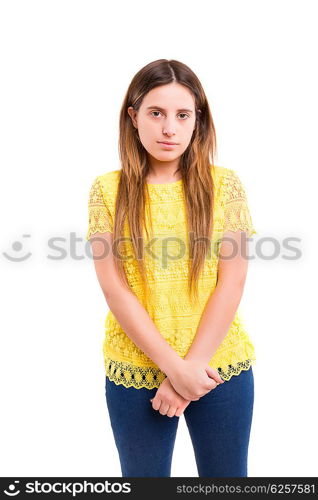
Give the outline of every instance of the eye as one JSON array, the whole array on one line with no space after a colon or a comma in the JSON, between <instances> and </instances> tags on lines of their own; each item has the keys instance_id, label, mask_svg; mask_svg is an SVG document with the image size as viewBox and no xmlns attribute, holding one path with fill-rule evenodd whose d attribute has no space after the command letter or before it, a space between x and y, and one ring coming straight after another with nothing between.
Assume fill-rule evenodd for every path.
<instances>
[{"instance_id":1,"label":"eye","mask_svg":"<svg viewBox=\"0 0 318 500\"><path fill-rule=\"evenodd\" d=\"M188 118L190 118L190 116L188 114L184 113L180 113L179 116L182 115L183 115ZM153 111L149 114L156 113L162 113L159 111L155 111L157 110ZM186 118L182 119L182 120L186 120L184 119ZM157 118L157 116L154 117Z\"/></svg>"}]
</instances>

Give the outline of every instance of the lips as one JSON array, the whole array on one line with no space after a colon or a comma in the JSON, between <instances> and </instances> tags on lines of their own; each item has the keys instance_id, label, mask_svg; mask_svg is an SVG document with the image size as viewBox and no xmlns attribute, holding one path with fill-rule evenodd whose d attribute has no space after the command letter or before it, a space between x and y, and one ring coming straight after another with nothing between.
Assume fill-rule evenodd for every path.
<instances>
[{"instance_id":1,"label":"lips","mask_svg":"<svg viewBox=\"0 0 318 500\"><path fill-rule=\"evenodd\" d=\"M157 141L162 144L173 145L177 145L177 143L171 142L161 141Z\"/></svg>"}]
</instances>

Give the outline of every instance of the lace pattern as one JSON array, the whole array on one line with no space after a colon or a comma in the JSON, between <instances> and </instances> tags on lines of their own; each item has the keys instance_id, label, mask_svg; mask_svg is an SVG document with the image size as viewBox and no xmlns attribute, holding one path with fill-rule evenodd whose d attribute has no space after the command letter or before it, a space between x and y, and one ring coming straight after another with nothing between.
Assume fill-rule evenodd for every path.
<instances>
[{"instance_id":1,"label":"lace pattern","mask_svg":"<svg viewBox=\"0 0 318 500\"><path fill-rule=\"evenodd\" d=\"M117 385L124 385L126 388L133 387L137 389L145 388L149 389L158 388L166 376L162 371L154 367L141 367L132 365L126 362L113 360L109 358L105 358L105 366L106 376ZM218 367L217 369L219 374L224 381L229 381L234 375L237 376L244 370L245 371L249 369L255 360L247 359L247 360L235 363L234 365L230 364L225 368Z\"/></svg>"},{"instance_id":2,"label":"lace pattern","mask_svg":"<svg viewBox=\"0 0 318 500\"><path fill-rule=\"evenodd\" d=\"M90 239L92 235L98 232L113 232L113 221L112 216L106 204L104 199L100 181L99 177L96 177L91 187L89 195L88 210L88 230L86 236L86 240Z\"/></svg>"},{"instance_id":3,"label":"lace pattern","mask_svg":"<svg viewBox=\"0 0 318 500\"><path fill-rule=\"evenodd\" d=\"M224 208L224 231L230 230L235 231L239 230L243 231L247 231L248 235L251 236L257 233L254 227L248 205L245 189L238 175L232 170L228 169L228 172L223 177L222 181L224 188L224 199L222 200Z\"/></svg>"}]
</instances>

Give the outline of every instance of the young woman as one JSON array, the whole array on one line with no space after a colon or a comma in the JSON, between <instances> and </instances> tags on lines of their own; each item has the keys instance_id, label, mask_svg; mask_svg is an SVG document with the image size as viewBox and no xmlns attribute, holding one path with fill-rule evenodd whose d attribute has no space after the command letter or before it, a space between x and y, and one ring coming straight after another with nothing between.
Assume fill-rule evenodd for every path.
<instances>
[{"instance_id":1,"label":"young woman","mask_svg":"<svg viewBox=\"0 0 318 500\"><path fill-rule=\"evenodd\" d=\"M199 477L247 477L247 459L254 398L254 383L252 365L256 359L253 347L238 311L247 272L247 238L255 233L242 183L234 170L214 165L216 146L215 128L206 96L198 78L189 67L179 61L160 59L145 66L133 78L124 99L120 115L119 148L121 168L97 176L92 183L89 198L89 226L86 238L90 240L97 277L110 310L105 321L106 334L103 347L106 373L105 391L110 420L119 456L123 477L169 477L179 417L184 414L192 441Z\"/></svg>"}]
</instances>

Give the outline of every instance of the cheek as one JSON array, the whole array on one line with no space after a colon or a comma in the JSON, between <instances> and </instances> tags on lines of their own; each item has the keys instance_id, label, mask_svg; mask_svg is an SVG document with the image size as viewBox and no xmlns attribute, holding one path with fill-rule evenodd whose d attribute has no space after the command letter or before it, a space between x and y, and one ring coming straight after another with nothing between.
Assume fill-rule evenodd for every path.
<instances>
[{"instance_id":1,"label":"cheek","mask_svg":"<svg viewBox=\"0 0 318 500\"><path fill-rule=\"evenodd\" d=\"M186 127L185 127L183 131L182 132L182 140L185 146L186 145L190 142L190 141L195 131L193 130L194 126L194 124Z\"/></svg>"},{"instance_id":2,"label":"cheek","mask_svg":"<svg viewBox=\"0 0 318 500\"><path fill-rule=\"evenodd\" d=\"M194 131L195 123L194 119L190 121L186 121L188 122L182 124L182 126L180 126L180 136L184 138L185 140L190 139Z\"/></svg>"},{"instance_id":3,"label":"cheek","mask_svg":"<svg viewBox=\"0 0 318 500\"><path fill-rule=\"evenodd\" d=\"M139 126L139 136L144 139L143 140L147 142L150 141L150 142L158 136L158 132L159 128L158 125L156 126L151 122L146 122Z\"/></svg>"},{"instance_id":4,"label":"cheek","mask_svg":"<svg viewBox=\"0 0 318 500\"><path fill-rule=\"evenodd\" d=\"M158 132L156 133L154 132L152 127L146 127L142 129L139 129L139 136L142 144L145 149L150 153L155 152L156 148L158 145L156 142L158 136Z\"/></svg>"}]
</instances>

